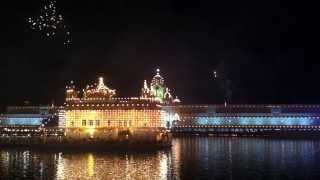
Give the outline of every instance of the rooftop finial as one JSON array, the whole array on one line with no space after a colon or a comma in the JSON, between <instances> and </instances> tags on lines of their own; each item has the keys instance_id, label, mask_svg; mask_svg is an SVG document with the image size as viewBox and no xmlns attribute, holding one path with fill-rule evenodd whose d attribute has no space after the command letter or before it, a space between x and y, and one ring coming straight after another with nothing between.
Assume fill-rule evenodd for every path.
<instances>
[{"instance_id":1,"label":"rooftop finial","mask_svg":"<svg viewBox=\"0 0 320 180\"><path fill-rule=\"evenodd\" d=\"M99 77L99 85L104 85L104 81L103 77Z\"/></svg>"},{"instance_id":2,"label":"rooftop finial","mask_svg":"<svg viewBox=\"0 0 320 180\"><path fill-rule=\"evenodd\" d=\"M160 73L160 69L159 68L157 69L156 70L158 76Z\"/></svg>"},{"instance_id":3,"label":"rooftop finial","mask_svg":"<svg viewBox=\"0 0 320 180\"><path fill-rule=\"evenodd\" d=\"M106 89L106 86L104 84L104 78L103 77L99 77L99 82L97 87L99 90L102 89Z\"/></svg>"}]
</instances>

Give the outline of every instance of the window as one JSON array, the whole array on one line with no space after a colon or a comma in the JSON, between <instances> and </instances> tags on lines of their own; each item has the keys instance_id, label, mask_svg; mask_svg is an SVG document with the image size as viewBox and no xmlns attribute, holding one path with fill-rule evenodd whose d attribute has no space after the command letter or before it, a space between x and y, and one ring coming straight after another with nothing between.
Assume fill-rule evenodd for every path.
<instances>
[{"instance_id":1,"label":"window","mask_svg":"<svg viewBox=\"0 0 320 180\"><path fill-rule=\"evenodd\" d=\"M86 126L86 120L82 120L82 126Z\"/></svg>"},{"instance_id":2,"label":"window","mask_svg":"<svg viewBox=\"0 0 320 180\"><path fill-rule=\"evenodd\" d=\"M108 121L108 127L112 126L111 125L111 121L109 119Z\"/></svg>"},{"instance_id":3,"label":"window","mask_svg":"<svg viewBox=\"0 0 320 180\"><path fill-rule=\"evenodd\" d=\"M89 120L89 126L93 126L93 120Z\"/></svg>"},{"instance_id":4,"label":"window","mask_svg":"<svg viewBox=\"0 0 320 180\"><path fill-rule=\"evenodd\" d=\"M100 126L100 120L96 120L96 126Z\"/></svg>"},{"instance_id":5,"label":"window","mask_svg":"<svg viewBox=\"0 0 320 180\"><path fill-rule=\"evenodd\" d=\"M69 124L72 126L74 126L74 122L73 121Z\"/></svg>"}]
</instances>

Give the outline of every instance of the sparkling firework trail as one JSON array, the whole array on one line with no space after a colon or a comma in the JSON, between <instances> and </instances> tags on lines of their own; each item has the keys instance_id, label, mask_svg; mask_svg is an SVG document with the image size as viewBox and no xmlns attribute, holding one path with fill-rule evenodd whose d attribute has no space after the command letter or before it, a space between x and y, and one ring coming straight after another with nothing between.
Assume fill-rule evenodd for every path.
<instances>
[{"instance_id":1,"label":"sparkling firework trail","mask_svg":"<svg viewBox=\"0 0 320 180\"><path fill-rule=\"evenodd\" d=\"M57 35L60 31L63 34L64 38L64 44L66 45L70 45L71 43L71 34L67 27L65 23L62 15L57 13L56 8L56 1L54 0L45 0L46 2L44 6L40 11L40 15L37 17L28 19L28 23L30 24L31 29L41 32L47 37L53 37Z\"/></svg>"}]
</instances>

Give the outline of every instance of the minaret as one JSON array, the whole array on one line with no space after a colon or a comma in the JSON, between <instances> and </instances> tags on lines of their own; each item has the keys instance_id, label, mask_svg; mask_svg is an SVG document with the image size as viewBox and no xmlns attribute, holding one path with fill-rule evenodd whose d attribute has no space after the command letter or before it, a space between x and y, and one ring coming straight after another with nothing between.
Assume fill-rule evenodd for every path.
<instances>
[{"instance_id":1,"label":"minaret","mask_svg":"<svg viewBox=\"0 0 320 180\"><path fill-rule=\"evenodd\" d=\"M149 91L149 89L147 85L147 81L145 79L144 81L144 89L145 89Z\"/></svg>"},{"instance_id":2,"label":"minaret","mask_svg":"<svg viewBox=\"0 0 320 180\"><path fill-rule=\"evenodd\" d=\"M146 98L147 98L151 97L150 90L147 84L147 82L148 81L144 80L143 87L141 90L141 97Z\"/></svg>"},{"instance_id":3,"label":"minaret","mask_svg":"<svg viewBox=\"0 0 320 180\"><path fill-rule=\"evenodd\" d=\"M166 88L166 90L164 94L164 103L167 104L171 104L172 100L172 96L170 92L169 88Z\"/></svg>"},{"instance_id":4,"label":"minaret","mask_svg":"<svg viewBox=\"0 0 320 180\"><path fill-rule=\"evenodd\" d=\"M172 98L169 88L166 88L166 91L164 95L164 98L169 99L171 99Z\"/></svg>"}]
</instances>

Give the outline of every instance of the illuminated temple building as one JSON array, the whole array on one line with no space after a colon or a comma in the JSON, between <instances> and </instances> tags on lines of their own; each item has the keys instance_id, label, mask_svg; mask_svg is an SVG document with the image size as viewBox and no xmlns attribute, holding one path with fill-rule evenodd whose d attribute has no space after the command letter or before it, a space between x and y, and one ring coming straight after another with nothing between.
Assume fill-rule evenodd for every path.
<instances>
[{"instance_id":1,"label":"illuminated temple building","mask_svg":"<svg viewBox=\"0 0 320 180\"><path fill-rule=\"evenodd\" d=\"M66 88L65 117L65 131L67 136L77 138L104 138L108 139L129 138L140 138L161 139L161 135L165 134L167 122L165 120L166 116L166 112L162 110L162 105L167 104L173 105L181 101L177 98L173 98L169 90L164 83L164 79L160 74L158 69L156 74L152 80L150 86L144 81L140 97L120 98L116 97L116 90L107 87L104 83L104 79L100 77L97 84L93 85L89 85L79 94L73 82L68 86Z\"/></svg>"},{"instance_id":2,"label":"illuminated temple building","mask_svg":"<svg viewBox=\"0 0 320 180\"><path fill-rule=\"evenodd\" d=\"M178 98L172 94L171 90L167 87L159 69L157 69L155 74L150 81L144 80L141 84L141 92L139 97L117 97L117 91L105 85L103 77L99 78L97 84L87 86L80 92L72 81L66 88L66 95L64 105L60 107L50 106L29 106L7 107L7 112L0 116L0 126L8 134L13 131L7 129L23 126L33 127L37 130L38 127L50 127L50 125L63 131L64 136L76 138L99 138L115 140L120 139L141 139L160 140L168 135L167 131L174 133L183 133L240 134L246 134L272 133L276 134L280 132L295 134L299 133L306 134L318 134L320 137L320 105L294 104L290 105L250 104L182 104Z\"/></svg>"}]
</instances>

